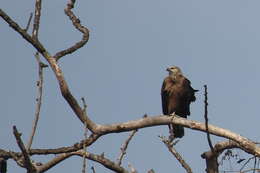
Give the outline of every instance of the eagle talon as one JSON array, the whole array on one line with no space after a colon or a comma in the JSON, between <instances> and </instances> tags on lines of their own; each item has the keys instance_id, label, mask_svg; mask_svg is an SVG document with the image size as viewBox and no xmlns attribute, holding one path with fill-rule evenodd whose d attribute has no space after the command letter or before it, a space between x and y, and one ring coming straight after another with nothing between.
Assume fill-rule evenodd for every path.
<instances>
[{"instance_id":1,"label":"eagle talon","mask_svg":"<svg viewBox=\"0 0 260 173\"><path fill-rule=\"evenodd\" d=\"M176 115L174 111L173 113L170 114L170 116L175 116Z\"/></svg>"}]
</instances>

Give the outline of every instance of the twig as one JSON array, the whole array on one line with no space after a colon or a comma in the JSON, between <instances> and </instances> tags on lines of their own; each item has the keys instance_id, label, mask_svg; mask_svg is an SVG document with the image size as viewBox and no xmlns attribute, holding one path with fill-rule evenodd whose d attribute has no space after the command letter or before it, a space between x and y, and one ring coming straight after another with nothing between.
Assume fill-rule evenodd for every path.
<instances>
[{"instance_id":1,"label":"twig","mask_svg":"<svg viewBox=\"0 0 260 173\"><path fill-rule=\"evenodd\" d=\"M243 165L240 169L240 172L242 172L242 171L246 165L250 162L250 160L254 159L256 157L252 157L248 159Z\"/></svg>"},{"instance_id":2,"label":"twig","mask_svg":"<svg viewBox=\"0 0 260 173\"><path fill-rule=\"evenodd\" d=\"M83 160L82 173L86 173L86 155L83 155ZM86 112L87 107L84 97L80 98L82 99L83 105L83 112L86 116L87 112L87 110ZM88 136L87 134L88 130L87 128L86 121L85 121L84 125L85 124L84 128L85 128L84 133L84 137L85 139L83 140L86 140ZM86 145L87 144L83 143L83 150L86 154L87 149L86 151Z\"/></svg>"},{"instance_id":3,"label":"twig","mask_svg":"<svg viewBox=\"0 0 260 173\"><path fill-rule=\"evenodd\" d=\"M205 121L206 131L208 143L212 152L214 152L214 149L210 138L210 134L208 128L208 108L207 110L208 104L208 98L207 93L208 95L207 90L207 85L204 85L205 92L204 94L205 98L204 103L204 112L205 110L204 115Z\"/></svg>"},{"instance_id":4,"label":"twig","mask_svg":"<svg viewBox=\"0 0 260 173\"><path fill-rule=\"evenodd\" d=\"M91 169L93 173L96 173L95 169L92 165Z\"/></svg>"},{"instance_id":5,"label":"twig","mask_svg":"<svg viewBox=\"0 0 260 173\"><path fill-rule=\"evenodd\" d=\"M257 158L255 156L254 161L254 166L253 170L254 168L253 173L255 173L256 166L257 160L256 161Z\"/></svg>"},{"instance_id":6,"label":"twig","mask_svg":"<svg viewBox=\"0 0 260 173\"><path fill-rule=\"evenodd\" d=\"M138 129L132 131L132 132L123 144L121 148L120 147L121 151L121 152L117 160L117 164L120 165L121 165L122 160L125 154L126 154L126 150L130 141L133 137L137 131L137 130Z\"/></svg>"},{"instance_id":7,"label":"twig","mask_svg":"<svg viewBox=\"0 0 260 173\"><path fill-rule=\"evenodd\" d=\"M36 171L36 169L32 164L28 153L21 139L21 135L18 131L16 127L17 126L13 126L13 133L16 139L18 145L22 152L24 159L24 165L29 172L31 173Z\"/></svg>"},{"instance_id":8,"label":"twig","mask_svg":"<svg viewBox=\"0 0 260 173\"><path fill-rule=\"evenodd\" d=\"M37 82L38 92L36 100L37 104L36 103L35 118L33 122L32 130L27 146L27 150L30 150L33 140L36 130L40 114L42 100L43 86L43 68L47 67L47 65L43 64L40 60L38 51L35 55L35 57L38 63L38 72L39 80Z\"/></svg>"},{"instance_id":9,"label":"twig","mask_svg":"<svg viewBox=\"0 0 260 173\"><path fill-rule=\"evenodd\" d=\"M62 57L68 54L70 54L74 52L85 45L88 42L89 38L89 30L87 28L80 24L80 21L74 14L71 10L75 7L74 6L76 0L69 0L67 6L64 11L65 11L65 13L69 18L72 22L75 28L83 34L82 40L79 41L69 48L61 51L55 54L54 57L56 60L57 61Z\"/></svg>"},{"instance_id":10,"label":"twig","mask_svg":"<svg viewBox=\"0 0 260 173\"><path fill-rule=\"evenodd\" d=\"M25 30L24 28L25 32L27 32L30 26L31 21L33 14L34 13L30 13L30 16L26 27Z\"/></svg>"},{"instance_id":11,"label":"twig","mask_svg":"<svg viewBox=\"0 0 260 173\"><path fill-rule=\"evenodd\" d=\"M229 170L231 171L227 170L222 170L219 172L228 173L244 173L254 171L260 172L260 169L256 169L253 168L249 169L243 171Z\"/></svg>"},{"instance_id":12,"label":"twig","mask_svg":"<svg viewBox=\"0 0 260 173\"><path fill-rule=\"evenodd\" d=\"M162 141L168 149L174 156L179 162L186 171L188 173L192 173L192 171L190 167L181 156L176 150L173 146L173 144L168 140L164 137L160 136L158 137L160 137Z\"/></svg>"}]
</instances>

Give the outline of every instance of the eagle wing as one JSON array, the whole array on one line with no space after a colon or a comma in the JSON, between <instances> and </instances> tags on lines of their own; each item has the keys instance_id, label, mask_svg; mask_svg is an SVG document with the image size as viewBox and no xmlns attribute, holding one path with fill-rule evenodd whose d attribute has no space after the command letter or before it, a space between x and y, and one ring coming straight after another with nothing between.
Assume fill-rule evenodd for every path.
<instances>
[{"instance_id":1,"label":"eagle wing","mask_svg":"<svg viewBox=\"0 0 260 173\"><path fill-rule=\"evenodd\" d=\"M189 102L194 102L196 100L195 93L196 92L199 90L196 90L191 87L191 83L188 79L184 77L183 80L183 85L182 83L183 87L184 91L185 89L184 94L185 99L188 103L189 104L191 103Z\"/></svg>"},{"instance_id":2,"label":"eagle wing","mask_svg":"<svg viewBox=\"0 0 260 173\"><path fill-rule=\"evenodd\" d=\"M163 84L161 90L161 95L162 107L163 113L164 115L168 115L169 113L168 108L169 94L170 94L168 90L166 90L166 78L163 82Z\"/></svg>"},{"instance_id":3,"label":"eagle wing","mask_svg":"<svg viewBox=\"0 0 260 173\"><path fill-rule=\"evenodd\" d=\"M174 82L168 77L166 77L163 83L161 91L162 106L163 112L164 115L168 115L174 113L172 112L176 112L179 102L178 95L179 97L178 86L176 86Z\"/></svg>"}]
</instances>

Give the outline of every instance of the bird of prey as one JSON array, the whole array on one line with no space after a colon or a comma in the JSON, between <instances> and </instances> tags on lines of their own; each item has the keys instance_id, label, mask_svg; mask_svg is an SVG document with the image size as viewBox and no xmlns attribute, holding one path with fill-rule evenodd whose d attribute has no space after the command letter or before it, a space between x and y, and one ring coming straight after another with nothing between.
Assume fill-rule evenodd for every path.
<instances>
[{"instance_id":1,"label":"bird of prey","mask_svg":"<svg viewBox=\"0 0 260 173\"><path fill-rule=\"evenodd\" d=\"M189 114L190 116L190 103L195 101L196 99L195 94L198 90L193 89L190 82L182 73L180 68L176 66L173 66L166 69L169 73L169 75L164 79L163 84L161 90L162 108L163 112L164 115L168 115L175 114L186 119ZM175 138L182 138L184 135L184 129L182 126L178 125L170 124L172 125L169 125L170 136L174 137Z\"/></svg>"}]
</instances>

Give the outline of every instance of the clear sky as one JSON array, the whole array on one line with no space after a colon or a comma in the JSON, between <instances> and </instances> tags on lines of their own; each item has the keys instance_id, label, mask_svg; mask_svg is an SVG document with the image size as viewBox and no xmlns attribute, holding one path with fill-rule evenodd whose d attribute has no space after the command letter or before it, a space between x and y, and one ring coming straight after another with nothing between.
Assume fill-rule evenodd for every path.
<instances>
[{"instance_id":1,"label":"clear sky","mask_svg":"<svg viewBox=\"0 0 260 173\"><path fill-rule=\"evenodd\" d=\"M104 124L127 121L140 118L146 113L151 116L161 114L160 90L163 79L167 74L165 70L168 66L175 65L181 67L183 72L191 81L194 88L201 90L197 95L197 101L191 105L191 115L189 119L203 121L203 85L208 84L209 110L210 123L231 130L256 141L260 138L258 131L259 123L259 113L260 81L259 77L260 33L259 11L260 1L226 0L211 1L207 0L133 0L129 1L115 0L82 1L78 0L74 11L84 25L90 29L90 39L87 45L75 53L61 59L60 64L73 94L80 101L80 97L85 97L88 105L88 113L91 119L98 123ZM0 64L1 94L0 149L20 151L12 134L12 126L16 125L19 131L23 133L22 139L27 142L31 129L31 123L34 118L37 74L37 65L34 57L35 49L7 25L4 21L0 19L1 66ZM50 68L44 70L44 92L42 110L37 133L32 148L53 148L72 145L83 138L83 127L60 94L57 83L52 71ZM162 126L139 130L131 142L123 166L131 163L140 172L145 172L152 168L158 173L173 172L184 172L184 170L159 139L157 135L168 135L168 126ZM70 46L80 39L82 35L74 29L63 10L67 1L43 1L39 39L52 54ZM205 163L200 156L204 151L209 150L205 134L199 132L186 129L184 138L176 145L177 149L195 172L203 172L205 168ZM106 156L112 160L116 160L122 143L129 133L105 135L87 150L97 154L104 152ZM0 7L22 26L26 26L30 13L34 11L34 1L0 0ZM82 162L80 158L74 156L48 171L52 173L65 172L80 172ZM88 162L88 167L94 166L97 172L112 172L93 162ZM22 172L13 161L8 161L9 172ZM32 157L35 161L42 160L46 161L54 157ZM213 138L213 142L222 141L222 138ZM242 152L238 151L241 157L248 157Z\"/></svg>"}]
</instances>

